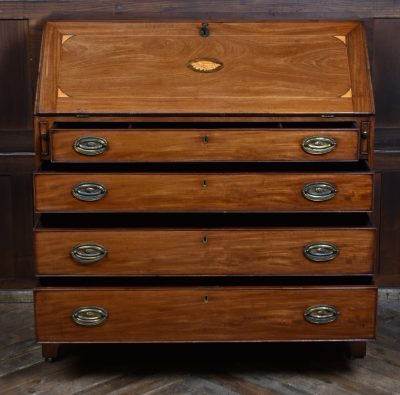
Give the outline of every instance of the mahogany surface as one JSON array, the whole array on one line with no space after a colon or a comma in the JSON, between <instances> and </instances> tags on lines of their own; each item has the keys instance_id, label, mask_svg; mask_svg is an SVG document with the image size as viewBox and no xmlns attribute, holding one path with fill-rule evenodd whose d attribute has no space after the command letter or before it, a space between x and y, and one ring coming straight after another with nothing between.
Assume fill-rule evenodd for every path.
<instances>
[{"instance_id":1,"label":"mahogany surface","mask_svg":"<svg viewBox=\"0 0 400 395\"><path fill-rule=\"evenodd\" d=\"M133 289L125 288L77 288L73 289L57 288L37 289L35 293L37 341L70 342L124 342L219 341L306 340L335 340L372 339L375 334L375 316L376 290L372 287L341 287L336 287L214 287L154 288L150 287ZM79 326L71 318L72 313L80 306L98 306L106 309L109 315L107 319L98 326L88 327ZM333 305L341 311L336 321L325 324L311 324L304 319L304 310L311 305L321 304Z\"/></svg>"},{"instance_id":2,"label":"mahogany surface","mask_svg":"<svg viewBox=\"0 0 400 395\"><path fill-rule=\"evenodd\" d=\"M36 264L39 286L35 291L37 339L48 347L43 354L56 355L56 345L65 342L182 342L334 340L364 342L375 337L376 288L373 284L376 239L374 223L356 223L352 213L371 217L375 206L373 164L374 108L363 24L351 21L209 22L207 27L198 21L50 21L44 30L35 119L35 144L37 171L34 177L34 205L38 220L35 235ZM228 227L180 226L173 221L166 227L129 224L122 229L110 224L91 227L84 219L94 215L98 219L131 213L145 216L214 215L217 222L222 216L237 215ZM82 243L100 243L107 249L106 257L93 265L77 264L71 256L71 249ZM305 244L330 241L339 247L339 256L328 262L310 262L304 255ZM88 157L74 152L74 141L87 135L106 138L109 145L103 154ZM324 135L335 138L337 145L331 153L310 156L301 147L304 137ZM102 324L82 327L71 318L77 308L103 307L109 315ZM302 192L306 185L315 183L332 184L337 195L322 202L308 201ZM80 183L99 183L108 191L98 201L81 201L71 190ZM312 324L305 319L305 309L317 305L319 314L336 309L337 317L330 323ZM242 227L243 217L260 213L276 216L274 225ZM45 216L78 218L76 226L46 226ZM320 226L296 222L300 216L319 216ZM330 214L342 217L331 223L323 222ZM291 221L287 226L278 224L286 215ZM351 353L362 355L362 348L354 346Z\"/></svg>"},{"instance_id":3,"label":"mahogany surface","mask_svg":"<svg viewBox=\"0 0 400 395\"><path fill-rule=\"evenodd\" d=\"M212 173L186 174L166 173L162 174L144 173L109 174L103 173L58 174L54 173L39 174L34 177L36 212L43 212L192 212L213 212L230 211L234 212L307 211L325 212L330 211L368 211L372 209L373 175L364 173L342 174L323 173L319 174L287 173L232 173L216 174ZM100 200L90 202L77 200L71 193L71 189L80 182L99 182L107 188L107 194ZM327 182L335 185L337 189L336 196L329 200L318 202L308 200L302 196L303 186L314 182Z\"/></svg>"},{"instance_id":4,"label":"mahogany surface","mask_svg":"<svg viewBox=\"0 0 400 395\"><path fill-rule=\"evenodd\" d=\"M199 33L200 22L190 22L84 21L47 22L45 29L36 113L86 113L91 114L124 113L137 114L159 113L212 114L231 113L286 114L333 113L373 113L373 107L363 29L358 22L209 22L209 37L201 37ZM195 72L187 67L188 62L197 59L215 59L224 64L220 70L208 73Z\"/></svg>"},{"instance_id":5,"label":"mahogany surface","mask_svg":"<svg viewBox=\"0 0 400 395\"><path fill-rule=\"evenodd\" d=\"M36 271L38 275L89 275L93 276L116 275L189 275L195 276L216 275L286 275L369 274L373 273L375 233L373 229L338 228L318 229L281 229L277 228L244 230L240 229L202 229L178 230L173 228L162 230L134 229L78 230L48 229L35 231ZM71 257L72 248L83 243L97 243L107 248L107 256L94 264L81 264ZM339 248L339 254L335 259L325 262L314 262L305 257L303 251L306 245L322 241L332 243Z\"/></svg>"},{"instance_id":6,"label":"mahogany surface","mask_svg":"<svg viewBox=\"0 0 400 395\"><path fill-rule=\"evenodd\" d=\"M244 128L237 130L190 130L156 130L89 130L54 130L50 132L52 162L71 162L75 163L86 162L153 162L228 161L356 161L359 157L359 133L357 129L338 130L320 129L315 130L249 129ZM102 154L94 156L83 155L73 150L73 145L76 140L88 136L103 137L108 143L108 147ZM313 155L306 152L302 149L302 142L307 137L321 136L333 138L337 145L333 151L322 155Z\"/></svg>"}]
</instances>

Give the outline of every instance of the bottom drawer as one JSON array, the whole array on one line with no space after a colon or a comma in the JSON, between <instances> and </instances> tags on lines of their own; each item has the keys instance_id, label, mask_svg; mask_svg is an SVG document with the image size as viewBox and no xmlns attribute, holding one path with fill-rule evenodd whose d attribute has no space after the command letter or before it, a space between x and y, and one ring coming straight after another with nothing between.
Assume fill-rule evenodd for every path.
<instances>
[{"instance_id":1,"label":"bottom drawer","mask_svg":"<svg viewBox=\"0 0 400 395\"><path fill-rule=\"evenodd\" d=\"M38 288L35 292L35 305L37 340L43 342L176 342L261 341L326 340L341 340L370 339L375 337L376 289L371 286L293 286L245 287L194 287L90 288Z\"/></svg>"}]
</instances>

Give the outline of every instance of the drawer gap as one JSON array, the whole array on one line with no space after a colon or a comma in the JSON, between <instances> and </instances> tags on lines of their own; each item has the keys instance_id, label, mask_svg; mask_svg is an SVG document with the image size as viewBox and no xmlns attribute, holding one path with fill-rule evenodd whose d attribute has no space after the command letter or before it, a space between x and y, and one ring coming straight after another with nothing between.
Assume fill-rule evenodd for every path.
<instances>
[{"instance_id":1,"label":"drawer gap","mask_svg":"<svg viewBox=\"0 0 400 395\"><path fill-rule=\"evenodd\" d=\"M296 276L246 276L192 277L176 277L172 276L154 277L90 277L78 277L58 276L57 278L47 277L38 277L37 286L42 287L64 286L69 287L119 287L193 287L197 286L208 287L223 287L227 286L248 287L279 286L345 286L374 285L373 276L358 276Z\"/></svg>"},{"instance_id":2,"label":"drawer gap","mask_svg":"<svg viewBox=\"0 0 400 395\"><path fill-rule=\"evenodd\" d=\"M202 163L198 162L184 163L153 163L149 162L145 163L98 163L94 164L90 163L82 165L73 163L69 164L51 163L44 161L38 172L51 172L64 173L81 172L82 170L86 173L121 173L125 172L138 173L155 173L159 174L170 173L211 173L215 174L222 173L284 173L292 172L297 173L304 173L309 172L314 174L327 172L334 173L361 172L370 170L367 163L363 161L348 163L319 163L317 168L314 163L300 162L277 162L273 163L263 162L224 162Z\"/></svg>"},{"instance_id":3,"label":"drawer gap","mask_svg":"<svg viewBox=\"0 0 400 395\"><path fill-rule=\"evenodd\" d=\"M163 129L225 129L240 129L247 128L256 129L260 128L277 129L285 128L292 129L302 128L313 129L328 129L357 128L357 122L351 122L347 121L341 122L161 122L93 122L89 120L88 121L72 122L54 122L52 129L113 129L160 129L160 125Z\"/></svg>"},{"instance_id":4,"label":"drawer gap","mask_svg":"<svg viewBox=\"0 0 400 395\"><path fill-rule=\"evenodd\" d=\"M146 229L169 228L179 229L186 228L271 228L286 228L297 227L304 228L319 227L323 228L332 227L347 227L360 228L373 227L368 213L330 213L320 214L316 213L282 214L218 214L210 213L198 214L166 213L154 214L150 213L128 214L123 214L42 214L36 225L37 230L49 228L70 229L79 229L142 228Z\"/></svg>"}]
</instances>

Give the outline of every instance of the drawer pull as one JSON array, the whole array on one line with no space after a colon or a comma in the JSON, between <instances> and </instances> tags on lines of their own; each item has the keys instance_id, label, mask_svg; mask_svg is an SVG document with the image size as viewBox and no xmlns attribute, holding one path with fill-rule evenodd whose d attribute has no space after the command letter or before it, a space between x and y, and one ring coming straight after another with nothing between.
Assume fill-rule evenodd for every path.
<instances>
[{"instance_id":1,"label":"drawer pull","mask_svg":"<svg viewBox=\"0 0 400 395\"><path fill-rule=\"evenodd\" d=\"M317 202L326 201L332 199L336 194L336 187L332 184L325 182L318 182L314 183L310 183L304 186L302 192L303 196L307 199L311 201Z\"/></svg>"},{"instance_id":2,"label":"drawer pull","mask_svg":"<svg viewBox=\"0 0 400 395\"><path fill-rule=\"evenodd\" d=\"M335 306L329 305L321 304L319 305L313 305L304 310L304 315L305 319L309 322L315 324L326 324L335 321L340 314L340 312Z\"/></svg>"},{"instance_id":3,"label":"drawer pull","mask_svg":"<svg viewBox=\"0 0 400 395\"><path fill-rule=\"evenodd\" d=\"M107 194L107 190L102 184L93 182L94 183L88 182L83 182L76 185L72 188L72 195L77 199L83 201L96 201L101 199Z\"/></svg>"},{"instance_id":4,"label":"drawer pull","mask_svg":"<svg viewBox=\"0 0 400 395\"><path fill-rule=\"evenodd\" d=\"M318 242L320 243L315 243L307 245L304 249L304 255L310 260L316 262L324 262L332 260L336 258L339 254L339 249L333 244L322 242Z\"/></svg>"},{"instance_id":5,"label":"drawer pull","mask_svg":"<svg viewBox=\"0 0 400 395\"><path fill-rule=\"evenodd\" d=\"M101 244L80 244L75 246L71 252L71 256L78 262L82 264L90 264L95 263L103 259L107 255L107 251Z\"/></svg>"},{"instance_id":6,"label":"drawer pull","mask_svg":"<svg viewBox=\"0 0 400 395\"><path fill-rule=\"evenodd\" d=\"M100 155L107 149L108 143L106 139L99 137L91 136L83 137L76 140L73 145L74 150L78 153L83 155L90 156Z\"/></svg>"},{"instance_id":7,"label":"drawer pull","mask_svg":"<svg viewBox=\"0 0 400 395\"><path fill-rule=\"evenodd\" d=\"M323 136L313 136L304 139L302 143L302 147L304 151L310 154L315 155L320 155L328 153L332 151L336 148L336 143L335 139L329 137Z\"/></svg>"},{"instance_id":8,"label":"drawer pull","mask_svg":"<svg viewBox=\"0 0 400 395\"><path fill-rule=\"evenodd\" d=\"M74 322L81 326L96 326L102 324L106 320L108 316L108 312L103 308L95 306L85 306L77 308L73 313L72 318Z\"/></svg>"}]
</instances>

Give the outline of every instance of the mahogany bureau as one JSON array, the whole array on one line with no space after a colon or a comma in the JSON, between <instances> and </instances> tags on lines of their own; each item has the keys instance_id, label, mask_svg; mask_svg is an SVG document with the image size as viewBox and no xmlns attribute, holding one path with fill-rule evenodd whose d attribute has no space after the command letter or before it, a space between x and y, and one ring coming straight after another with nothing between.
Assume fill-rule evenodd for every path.
<instances>
[{"instance_id":1,"label":"mahogany bureau","mask_svg":"<svg viewBox=\"0 0 400 395\"><path fill-rule=\"evenodd\" d=\"M373 154L374 110L363 26L357 22L227 22L49 21L44 29L35 116L35 138L37 170L34 176L35 221L35 255L38 284L35 293L36 334L45 358L54 359L61 343L156 342L335 341L347 344L353 356L364 356L366 342L375 337L376 291L373 280L376 235L371 216L373 209Z\"/></svg>"}]
</instances>

